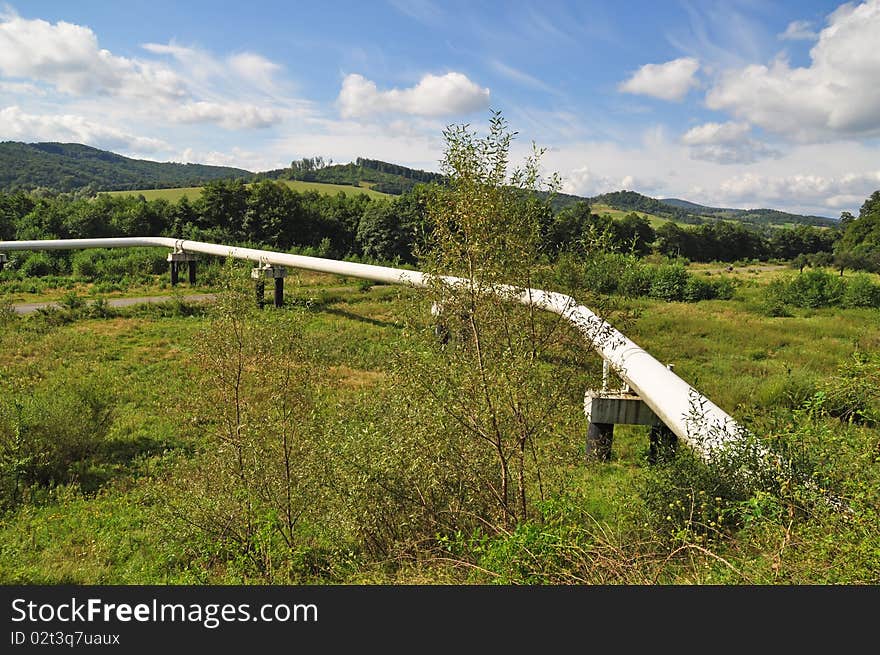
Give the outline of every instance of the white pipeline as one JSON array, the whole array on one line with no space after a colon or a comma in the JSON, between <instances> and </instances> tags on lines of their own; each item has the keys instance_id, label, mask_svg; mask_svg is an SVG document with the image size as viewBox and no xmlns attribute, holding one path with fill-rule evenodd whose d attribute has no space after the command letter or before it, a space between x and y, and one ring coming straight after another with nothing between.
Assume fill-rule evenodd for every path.
<instances>
[{"instance_id":1,"label":"white pipeline","mask_svg":"<svg viewBox=\"0 0 880 655\"><path fill-rule=\"evenodd\" d=\"M535 289L522 289L506 286L490 289L514 301L561 315L579 330L597 352L679 438L707 458L718 448L743 437L745 431L731 417L644 350L590 310L567 295ZM432 278L424 273L393 268L246 248L161 237L134 237L126 238L21 241L0 241L0 251L132 247L154 246L170 248L178 252L193 252L248 260L261 264L269 264L366 279L379 282L426 287ZM441 281L450 285L468 284L464 279L446 276Z\"/></svg>"}]
</instances>

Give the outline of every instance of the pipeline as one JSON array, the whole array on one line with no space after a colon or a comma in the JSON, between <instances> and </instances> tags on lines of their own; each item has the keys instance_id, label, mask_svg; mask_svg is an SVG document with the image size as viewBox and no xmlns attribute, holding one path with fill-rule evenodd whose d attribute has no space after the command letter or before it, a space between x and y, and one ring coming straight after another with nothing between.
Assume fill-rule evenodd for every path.
<instances>
[{"instance_id":1,"label":"pipeline","mask_svg":"<svg viewBox=\"0 0 880 655\"><path fill-rule=\"evenodd\" d=\"M488 290L515 302L536 307L559 315L571 323L624 382L629 385L671 431L705 459L710 459L714 451L744 439L746 432L734 419L643 349L585 306L579 304L569 295L537 289L524 289L500 284ZM358 278L379 282L427 288L436 278L420 272L380 266L164 237L129 237L117 238L20 241L0 241L0 251L138 247L165 247L177 252L197 253L248 260L264 265L269 264ZM468 281L457 277L443 276L438 279L448 286L468 285Z\"/></svg>"}]
</instances>

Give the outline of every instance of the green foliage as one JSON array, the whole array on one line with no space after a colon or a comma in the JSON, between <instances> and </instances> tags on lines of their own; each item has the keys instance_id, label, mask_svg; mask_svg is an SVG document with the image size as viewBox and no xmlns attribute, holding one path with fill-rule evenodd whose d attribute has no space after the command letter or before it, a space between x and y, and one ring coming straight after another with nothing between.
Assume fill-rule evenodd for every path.
<instances>
[{"instance_id":1,"label":"green foliage","mask_svg":"<svg viewBox=\"0 0 880 655\"><path fill-rule=\"evenodd\" d=\"M835 247L835 263L840 268L862 269L880 272L880 190L873 193L863 204L857 218L849 216L843 223L843 233Z\"/></svg>"},{"instance_id":2,"label":"green foliage","mask_svg":"<svg viewBox=\"0 0 880 655\"><path fill-rule=\"evenodd\" d=\"M358 224L356 239L361 251L365 257L381 261L413 261L412 248L415 225L411 222L411 217L402 215L398 202L388 201L374 201L365 210Z\"/></svg>"},{"instance_id":3,"label":"green foliage","mask_svg":"<svg viewBox=\"0 0 880 655\"><path fill-rule=\"evenodd\" d=\"M841 300L842 307L867 307L880 308L880 285L872 281L871 277L865 274L856 274L846 280L845 288Z\"/></svg>"},{"instance_id":4,"label":"green foliage","mask_svg":"<svg viewBox=\"0 0 880 655\"><path fill-rule=\"evenodd\" d=\"M432 276L427 299L440 308L437 330L451 337L438 345L435 332L420 328L414 332L421 337L407 352L400 370L419 402L431 403L444 417L445 429L423 445L434 458L440 457L456 470L466 494L441 513L469 514L492 530L528 519L533 510L530 498L546 464L538 448L554 432L545 419L548 411L579 404L578 395L571 394L572 373L547 367L546 360L564 356L574 357L573 336L531 306L521 309L508 297L533 287L541 259L543 229L551 215L547 198L536 193L544 184L538 173L541 151L536 149L520 168L511 170L508 159L513 135L497 112L491 116L488 134L481 138L467 126L449 126L445 132L446 152L441 166L449 183L437 188L427 204L427 243L421 254L422 269ZM440 279L443 274L461 275L465 283L450 285ZM510 285L510 294L493 292L501 285Z\"/></svg>"},{"instance_id":5,"label":"green foliage","mask_svg":"<svg viewBox=\"0 0 880 655\"><path fill-rule=\"evenodd\" d=\"M681 263L650 264L631 254L612 253L600 251L594 251L585 256L577 256L570 253L563 253L554 267L552 282L565 289L604 294L619 294L631 298L649 296L668 301L680 301L693 302L718 298L725 299L732 297L734 289L733 283L728 278L720 277L713 279L691 275Z\"/></svg>"},{"instance_id":6,"label":"green foliage","mask_svg":"<svg viewBox=\"0 0 880 655\"><path fill-rule=\"evenodd\" d=\"M19 265L18 269L22 275L29 277L43 277L61 272L59 269L58 260L52 258L47 252L37 252L30 255Z\"/></svg>"},{"instance_id":7,"label":"green foliage","mask_svg":"<svg viewBox=\"0 0 880 655\"><path fill-rule=\"evenodd\" d=\"M77 381L75 377L70 383L28 392L6 385L0 403L0 508L10 508L50 487L69 483L89 484L89 461L102 447L107 437L113 404L104 385L91 376Z\"/></svg>"},{"instance_id":8,"label":"green foliage","mask_svg":"<svg viewBox=\"0 0 880 655\"><path fill-rule=\"evenodd\" d=\"M210 325L197 339L195 356L198 363L198 392L193 401L194 420L205 427L200 455L184 466L174 484L179 485L168 506L177 525L176 538L185 544L207 550L245 576L270 581L295 581L303 574L304 562L310 562L326 507L322 502L324 465L323 448L317 436L312 397L318 382L302 348L298 315L291 312L275 316L255 310L249 293L230 277L230 287L215 304Z\"/></svg>"},{"instance_id":9,"label":"green foliage","mask_svg":"<svg viewBox=\"0 0 880 655\"><path fill-rule=\"evenodd\" d=\"M832 306L855 307L880 307L880 286L875 283L866 275L857 275L847 279L827 272L821 269L813 269L792 277L780 277L772 280L763 292L763 305L767 313L771 315L783 316L788 314L786 305L808 308L816 308Z\"/></svg>"},{"instance_id":10,"label":"green foliage","mask_svg":"<svg viewBox=\"0 0 880 655\"><path fill-rule=\"evenodd\" d=\"M653 297L668 301L678 301L684 298L685 290L688 280L688 273L684 267L674 264L658 266L652 278L652 282L649 295Z\"/></svg>"},{"instance_id":11,"label":"green foliage","mask_svg":"<svg viewBox=\"0 0 880 655\"><path fill-rule=\"evenodd\" d=\"M841 364L836 374L823 381L820 400L828 414L844 421L874 425L880 422L880 356L876 353L855 352L852 357Z\"/></svg>"}]
</instances>

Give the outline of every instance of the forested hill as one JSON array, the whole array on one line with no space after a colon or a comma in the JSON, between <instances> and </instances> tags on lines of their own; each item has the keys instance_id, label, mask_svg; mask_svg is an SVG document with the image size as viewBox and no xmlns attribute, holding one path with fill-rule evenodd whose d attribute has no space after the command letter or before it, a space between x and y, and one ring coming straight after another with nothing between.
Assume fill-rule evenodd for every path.
<instances>
[{"instance_id":1,"label":"forested hill","mask_svg":"<svg viewBox=\"0 0 880 655\"><path fill-rule=\"evenodd\" d=\"M620 191L597 196L591 200L595 203L605 204L618 209L632 211L640 211L669 218L682 223L700 223L713 220L730 220L759 225L780 225L803 224L828 227L838 225L838 221L832 218L819 216L794 214L766 208L758 209L742 209L710 207L679 199L656 199L631 191Z\"/></svg>"},{"instance_id":2,"label":"forested hill","mask_svg":"<svg viewBox=\"0 0 880 655\"><path fill-rule=\"evenodd\" d=\"M212 180L243 177L249 180L254 173L237 168L197 164L165 163L134 159L81 144L47 142L43 143L0 142L0 190L32 190L40 187L65 192L80 190L99 191L197 186Z\"/></svg>"},{"instance_id":3,"label":"forested hill","mask_svg":"<svg viewBox=\"0 0 880 655\"><path fill-rule=\"evenodd\" d=\"M247 181L262 179L290 180L369 187L376 191L394 195L407 193L420 183L443 182L441 174L373 159L359 157L352 163L335 164L318 156L292 161L290 167L257 173L237 168L196 164L166 163L134 159L81 144L0 142L0 191L30 190L44 188L62 192L83 191L87 194L100 191L149 189L199 186L213 180L238 178ZM699 224L721 220L732 220L758 225L780 225L803 224L818 226L835 226L837 221L829 217L796 215L771 209L738 209L710 207L679 199L656 199L631 191L619 191L588 198L560 193L554 195L552 203L555 210L584 201L628 212L641 212L683 223Z\"/></svg>"},{"instance_id":4,"label":"forested hill","mask_svg":"<svg viewBox=\"0 0 880 655\"><path fill-rule=\"evenodd\" d=\"M353 163L339 164L325 163L322 157L306 158L292 162L291 167L259 173L259 177L271 179L291 180L360 186L368 186L376 191L396 195L408 192L418 183L428 183L442 180L443 176L437 173L416 169L382 161L358 157Z\"/></svg>"}]
</instances>

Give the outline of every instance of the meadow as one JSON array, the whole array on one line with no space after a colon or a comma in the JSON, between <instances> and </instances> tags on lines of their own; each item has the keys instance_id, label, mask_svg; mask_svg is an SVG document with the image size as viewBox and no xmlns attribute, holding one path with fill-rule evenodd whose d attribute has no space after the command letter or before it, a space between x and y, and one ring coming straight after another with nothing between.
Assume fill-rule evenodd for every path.
<instances>
[{"instance_id":1,"label":"meadow","mask_svg":"<svg viewBox=\"0 0 880 655\"><path fill-rule=\"evenodd\" d=\"M632 213L632 211L616 209L608 205L598 203L591 205L591 212L601 216L607 215L616 220L619 220ZM647 219L654 229L670 221L670 219L645 212L635 212L637 214Z\"/></svg>"},{"instance_id":2,"label":"meadow","mask_svg":"<svg viewBox=\"0 0 880 655\"><path fill-rule=\"evenodd\" d=\"M791 271L739 271L733 298L686 303L647 298L602 297L580 289L581 298L773 447L800 463L823 488L846 500L847 511L811 502L786 479L781 492L733 493L682 452L671 463L649 464L646 428L618 426L611 462L584 459L585 420L579 409L583 390L598 383L599 358L548 361L546 366L567 372L566 398L547 417L553 428L534 454L542 463L537 511L514 527L433 534L423 524L432 498L405 498L404 490L440 495L456 487L453 452L431 453L425 445L453 427L413 396L407 366L444 355L418 335L431 332L430 308L419 291L309 273L289 277L285 309L255 312L243 268L234 273L243 285L214 308L190 306L178 299L165 305L111 310L90 301L21 318L0 310L0 476L3 508L0 517L0 583L15 583L520 583L876 583L880 578L880 431L877 427L880 336L879 310L868 308L792 308L787 316L768 316L761 298L769 283ZM229 398L215 363L235 353L224 333L255 341L243 370L257 431L240 443L222 432ZM252 477L253 486L224 478L230 447L259 458L260 466L235 469ZM282 408L301 428L282 449L262 440L281 424L274 413ZM272 497L294 488L300 499L269 506L260 500L269 489ZM271 383L298 392L296 404L270 392ZM118 290L127 294L162 288L165 278L156 276L141 288ZM59 297L71 290L46 286L39 293ZM295 473L275 465L295 454ZM290 381L307 370L300 388ZM93 286L74 287L85 298ZM426 476L437 484L411 485Z\"/></svg>"},{"instance_id":3,"label":"meadow","mask_svg":"<svg viewBox=\"0 0 880 655\"><path fill-rule=\"evenodd\" d=\"M334 184L293 180L284 180L283 183L293 190L300 193L315 191L322 194L334 195L341 192L347 195L364 194L371 198L388 198L388 194L382 193L371 189L369 183L363 183L358 187L347 185ZM143 195L147 201L161 199L174 203L178 202L181 198L186 197L191 201L196 199L201 195L203 187L180 187L178 188L152 189L102 192L112 196L134 196Z\"/></svg>"}]
</instances>

